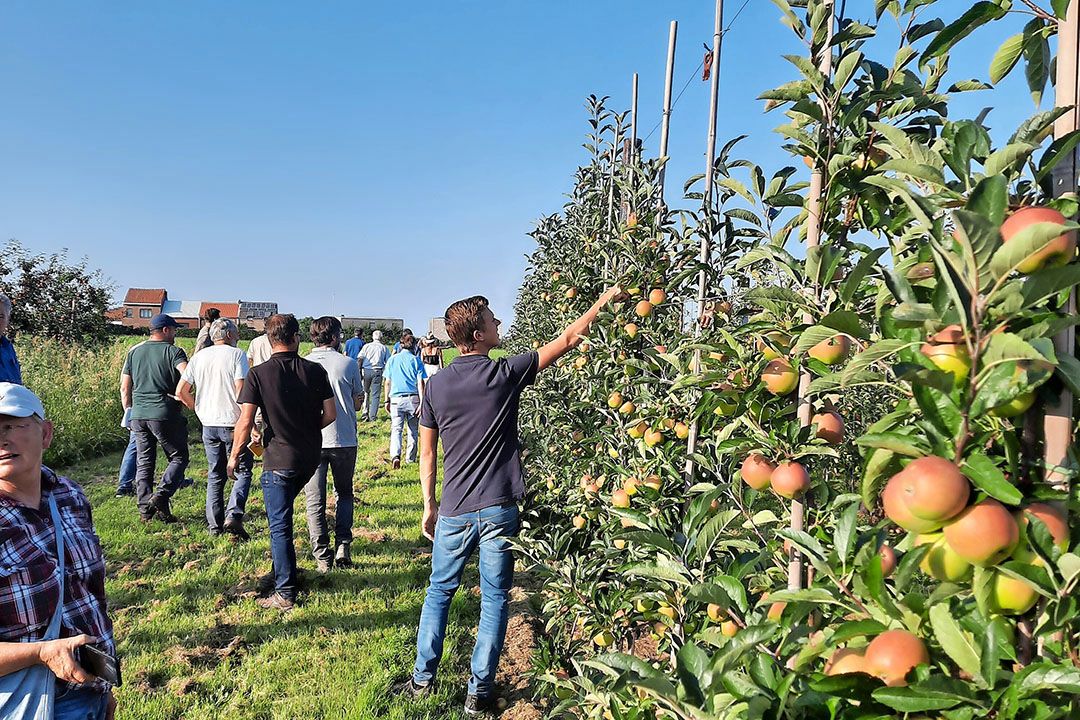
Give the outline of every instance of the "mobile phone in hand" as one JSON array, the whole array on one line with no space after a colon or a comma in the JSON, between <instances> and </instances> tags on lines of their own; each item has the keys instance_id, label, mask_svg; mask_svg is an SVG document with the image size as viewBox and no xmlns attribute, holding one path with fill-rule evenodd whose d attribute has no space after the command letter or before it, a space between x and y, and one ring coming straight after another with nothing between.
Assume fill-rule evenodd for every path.
<instances>
[{"instance_id":1,"label":"mobile phone in hand","mask_svg":"<svg viewBox=\"0 0 1080 720\"><path fill-rule=\"evenodd\" d=\"M92 645L81 645L76 650L77 660L80 666L93 675L117 687L121 685L120 663L118 659Z\"/></svg>"}]
</instances>

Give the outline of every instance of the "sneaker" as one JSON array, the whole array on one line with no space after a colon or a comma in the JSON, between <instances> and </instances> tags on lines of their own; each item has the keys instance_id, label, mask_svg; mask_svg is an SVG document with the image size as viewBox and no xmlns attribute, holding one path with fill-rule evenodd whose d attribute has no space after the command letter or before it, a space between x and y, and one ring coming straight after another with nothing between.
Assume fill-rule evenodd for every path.
<instances>
[{"instance_id":1,"label":"sneaker","mask_svg":"<svg viewBox=\"0 0 1080 720\"><path fill-rule=\"evenodd\" d=\"M417 699L426 697L432 694L433 690L433 683L418 684L411 676L401 687L402 692L409 695L413 698Z\"/></svg>"},{"instance_id":2,"label":"sneaker","mask_svg":"<svg viewBox=\"0 0 1080 720\"><path fill-rule=\"evenodd\" d=\"M250 536L244 528L242 517L233 515L223 524L223 530L241 541L245 541L250 540Z\"/></svg>"},{"instance_id":3,"label":"sneaker","mask_svg":"<svg viewBox=\"0 0 1080 720\"><path fill-rule=\"evenodd\" d=\"M392 466L393 470L399 470L401 467L401 462L400 458L394 458L392 461Z\"/></svg>"},{"instance_id":4,"label":"sneaker","mask_svg":"<svg viewBox=\"0 0 1080 720\"><path fill-rule=\"evenodd\" d=\"M481 698L472 694L468 694L464 706L464 711L466 715L473 716L478 716L493 713L498 710L497 698L493 697L489 697Z\"/></svg>"},{"instance_id":5,"label":"sneaker","mask_svg":"<svg viewBox=\"0 0 1080 720\"><path fill-rule=\"evenodd\" d=\"M194 485L194 481L192 478L184 477L177 486L177 490L181 490Z\"/></svg>"},{"instance_id":6,"label":"sneaker","mask_svg":"<svg viewBox=\"0 0 1080 720\"><path fill-rule=\"evenodd\" d=\"M171 513L168 499L157 496L152 496L149 507L153 509L153 515L159 519L164 523L169 524L177 523L178 519Z\"/></svg>"},{"instance_id":7,"label":"sneaker","mask_svg":"<svg viewBox=\"0 0 1080 720\"><path fill-rule=\"evenodd\" d=\"M334 561L339 568L350 568L354 565L351 560L351 556L350 545L346 543L342 543L337 546Z\"/></svg>"},{"instance_id":8,"label":"sneaker","mask_svg":"<svg viewBox=\"0 0 1080 720\"><path fill-rule=\"evenodd\" d=\"M154 517L156 512L154 507L152 505L148 505L145 510L140 510L139 516L141 521L144 523L149 523Z\"/></svg>"},{"instance_id":9,"label":"sneaker","mask_svg":"<svg viewBox=\"0 0 1080 720\"><path fill-rule=\"evenodd\" d=\"M272 609L282 611L287 611L292 610L295 606L295 602L283 596L279 593L274 593L268 597L256 599L256 604L265 609Z\"/></svg>"},{"instance_id":10,"label":"sneaker","mask_svg":"<svg viewBox=\"0 0 1080 720\"><path fill-rule=\"evenodd\" d=\"M219 528L208 528L208 533L213 537L219 537L223 535L223 530Z\"/></svg>"},{"instance_id":11,"label":"sneaker","mask_svg":"<svg viewBox=\"0 0 1080 720\"><path fill-rule=\"evenodd\" d=\"M135 495L135 491L133 487L118 487L115 493L115 497L129 497Z\"/></svg>"},{"instance_id":12,"label":"sneaker","mask_svg":"<svg viewBox=\"0 0 1080 720\"><path fill-rule=\"evenodd\" d=\"M327 560L317 559L316 564L316 568L318 573L324 575L328 573L332 570L333 564L332 560Z\"/></svg>"}]
</instances>

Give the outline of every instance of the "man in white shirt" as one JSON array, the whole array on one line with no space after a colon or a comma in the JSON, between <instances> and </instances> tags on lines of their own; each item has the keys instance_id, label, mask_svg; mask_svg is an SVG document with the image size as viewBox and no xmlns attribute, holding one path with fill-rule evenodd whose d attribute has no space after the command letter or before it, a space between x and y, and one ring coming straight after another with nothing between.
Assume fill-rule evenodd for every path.
<instances>
[{"instance_id":1,"label":"man in white shirt","mask_svg":"<svg viewBox=\"0 0 1080 720\"><path fill-rule=\"evenodd\" d=\"M315 346L306 359L324 367L334 394L337 411L335 422L322 429L322 448L319 466L305 487L307 521L312 550L320 572L328 572L335 563L342 568L352 566L350 551L354 508L353 483L357 454L357 410L363 407L364 394L358 363L340 351L342 328L340 321L331 315L313 320L310 329L311 340ZM336 500L335 523L335 550L330 549L326 514L328 473L332 473Z\"/></svg>"},{"instance_id":2,"label":"man in white shirt","mask_svg":"<svg viewBox=\"0 0 1080 720\"><path fill-rule=\"evenodd\" d=\"M264 333L254 338L249 345L247 356L249 363L249 367L255 367L269 359L272 353L271 344L268 336Z\"/></svg>"},{"instance_id":3,"label":"man in white shirt","mask_svg":"<svg viewBox=\"0 0 1080 720\"><path fill-rule=\"evenodd\" d=\"M372 333L372 340L363 346L358 360L362 368L364 391L367 399L363 412L363 421L376 420L380 404L383 381L383 370L391 352L382 341L382 332L377 330Z\"/></svg>"},{"instance_id":4,"label":"man in white shirt","mask_svg":"<svg viewBox=\"0 0 1080 720\"><path fill-rule=\"evenodd\" d=\"M253 456L247 448L242 449L227 510L223 499L224 485L227 478L227 465L233 443L233 430L241 414L237 399L249 369L248 359L244 352L236 347L239 337L237 325L229 319L218 319L212 323L209 335L214 344L193 356L181 376L176 393L181 402L195 412L203 426L203 438L208 467L206 514L209 531L214 536L226 531L242 540L249 539L242 521L252 478Z\"/></svg>"}]
</instances>

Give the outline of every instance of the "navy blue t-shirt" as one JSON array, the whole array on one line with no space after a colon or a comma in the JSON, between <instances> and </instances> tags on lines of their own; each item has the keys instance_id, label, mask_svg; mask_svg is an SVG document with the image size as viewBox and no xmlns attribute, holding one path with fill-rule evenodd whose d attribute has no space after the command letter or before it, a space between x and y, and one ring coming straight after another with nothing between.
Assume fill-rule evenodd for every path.
<instances>
[{"instance_id":1,"label":"navy blue t-shirt","mask_svg":"<svg viewBox=\"0 0 1080 720\"><path fill-rule=\"evenodd\" d=\"M444 476L439 515L450 517L514 501L524 496L524 484L519 450L518 421L519 398L523 389L534 382L538 369L539 356L534 352L494 361L483 355L460 355L426 383L419 424L438 431L444 445Z\"/></svg>"}]
</instances>

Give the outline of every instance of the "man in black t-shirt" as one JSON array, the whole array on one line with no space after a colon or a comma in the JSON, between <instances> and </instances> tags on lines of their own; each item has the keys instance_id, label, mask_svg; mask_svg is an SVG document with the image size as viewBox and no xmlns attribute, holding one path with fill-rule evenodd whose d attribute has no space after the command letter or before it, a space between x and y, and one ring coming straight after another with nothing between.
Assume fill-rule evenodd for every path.
<instances>
[{"instance_id":1,"label":"man in black t-shirt","mask_svg":"<svg viewBox=\"0 0 1080 720\"><path fill-rule=\"evenodd\" d=\"M432 570L419 625L416 664L407 689L415 696L431 691L443 647L450 603L460 583L465 564L474 552L479 551L481 614L465 706L466 715L480 714L495 707L494 682L508 621L508 594L512 584L514 561L509 540L518 533L518 501L524 494L518 435L518 408L521 391L544 369L579 343L602 308L621 291L613 287L556 339L534 352L493 361L487 354L499 344L499 324L482 295L453 303L446 311L446 330L461 354L429 381L422 404L420 422L420 467L424 504L422 533L433 541ZM437 449L440 437L444 444L444 474L441 504L436 498Z\"/></svg>"},{"instance_id":2,"label":"man in black t-shirt","mask_svg":"<svg viewBox=\"0 0 1080 720\"><path fill-rule=\"evenodd\" d=\"M300 358L297 353L299 346L299 324L293 315L276 314L267 319L266 330L273 353L269 360L251 369L237 400L241 407L241 416L234 429L233 448L228 465L228 476L234 477L240 454L249 442L256 412L261 411L265 424L262 442L264 447L261 483L270 532L274 582L274 593L257 601L264 608L288 610L295 605L297 589L295 548L293 542L293 505L295 498L319 465L322 449L322 429L336 421L336 408L333 391L326 372L320 365Z\"/></svg>"}]
</instances>

